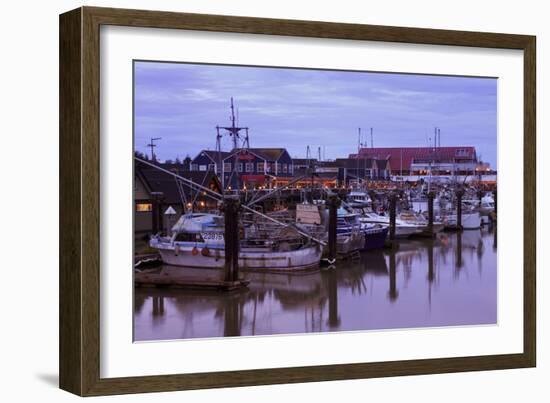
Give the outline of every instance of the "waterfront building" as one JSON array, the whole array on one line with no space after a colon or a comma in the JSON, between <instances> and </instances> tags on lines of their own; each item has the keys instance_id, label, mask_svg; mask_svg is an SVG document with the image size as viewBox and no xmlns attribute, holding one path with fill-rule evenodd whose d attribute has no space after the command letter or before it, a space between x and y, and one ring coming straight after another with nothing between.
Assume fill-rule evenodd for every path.
<instances>
[{"instance_id":1,"label":"waterfront building","mask_svg":"<svg viewBox=\"0 0 550 403\"><path fill-rule=\"evenodd\" d=\"M350 159L356 159L371 158L377 160L387 160L391 168L391 174L395 176L412 176L439 175L467 175L474 172L478 164L478 160L475 147L471 146L463 146L439 147L383 147L361 148L358 153L348 155Z\"/></svg>"},{"instance_id":2,"label":"waterfront building","mask_svg":"<svg viewBox=\"0 0 550 403\"><path fill-rule=\"evenodd\" d=\"M189 186L178 186L175 179L172 175L136 161L134 167L134 232L139 236L158 232L167 229L167 218L163 215L170 205L179 217L185 208L192 208L196 211L208 211L217 208L216 201L206 196L203 192L191 190ZM212 172L197 172L185 171L174 164L159 164L160 167L173 172L185 178L207 187L217 192L221 192L221 185L216 175Z\"/></svg>"},{"instance_id":3,"label":"waterfront building","mask_svg":"<svg viewBox=\"0 0 550 403\"><path fill-rule=\"evenodd\" d=\"M226 187L270 188L287 183L292 179L294 172L294 168L292 159L285 148L238 148L233 150L223 159L222 174L222 184Z\"/></svg>"},{"instance_id":4,"label":"waterfront building","mask_svg":"<svg viewBox=\"0 0 550 403\"><path fill-rule=\"evenodd\" d=\"M221 171L220 167L226 157L231 153L223 151L220 152L212 150L202 150L191 161L190 166L190 170L194 172L212 172L219 176L221 175Z\"/></svg>"},{"instance_id":5,"label":"waterfront building","mask_svg":"<svg viewBox=\"0 0 550 403\"><path fill-rule=\"evenodd\" d=\"M335 163L339 168L340 172L339 176L345 185L348 186L362 183L363 181L374 180L388 180L391 174L390 159L379 159L360 156L360 158L336 158Z\"/></svg>"}]
</instances>

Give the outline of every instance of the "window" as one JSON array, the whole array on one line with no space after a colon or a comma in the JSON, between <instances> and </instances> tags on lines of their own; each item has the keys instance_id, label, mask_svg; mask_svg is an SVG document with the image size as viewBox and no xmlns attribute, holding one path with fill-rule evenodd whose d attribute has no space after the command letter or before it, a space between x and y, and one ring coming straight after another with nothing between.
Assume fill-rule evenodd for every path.
<instances>
[{"instance_id":1,"label":"window","mask_svg":"<svg viewBox=\"0 0 550 403\"><path fill-rule=\"evenodd\" d=\"M293 166L294 165L290 164L288 166L288 171L291 175L293 172Z\"/></svg>"},{"instance_id":2,"label":"window","mask_svg":"<svg viewBox=\"0 0 550 403\"><path fill-rule=\"evenodd\" d=\"M225 162L227 163L224 163L224 172L231 172L232 170L232 165L229 161L229 163Z\"/></svg>"},{"instance_id":3,"label":"window","mask_svg":"<svg viewBox=\"0 0 550 403\"><path fill-rule=\"evenodd\" d=\"M152 210L152 203L137 203L136 206L136 212L151 212Z\"/></svg>"},{"instance_id":4,"label":"window","mask_svg":"<svg viewBox=\"0 0 550 403\"><path fill-rule=\"evenodd\" d=\"M254 163L246 163L246 172L254 172Z\"/></svg>"},{"instance_id":5,"label":"window","mask_svg":"<svg viewBox=\"0 0 550 403\"><path fill-rule=\"evenodd\" d=\"M272 170L272 164L267 162L265 162L266 170L266 172L271 172Z\"/></svg>"},{"instance_id":6,"label":"window","mask_svg":"<svg viewBox=\"0 0 550 403\"><path fill-rule=\"evenodd\" d=\"M211 163L210 165L209 163L208 170L211 171L216 172L216 164Z\"/></svg>"},{"instance_id":7,"label":"window","mask_svg":"<svg viewBox=\"0 0 550 403\"><path fill-rule=\"evenodd\" d=\"M275 167L274 168L275 173L277 173L278 175L280 168L280 163L276 162L274 164Z\"/></svg>"},{"instance_id":8,"label":"window","mask_svg":"<svg viewBox=\"0 0 550 403\"><path fill-rule=\"evenodd\" d=\"M207 165L199 165L199 171L207 171Z\"/></svg>"},{"instance_id":9,"label":"window","mask_svg":"<svg viewBox=\"0 0 550 403\"><path fill-rule=\"evenodd\" d=\"M287 164L282 164L282 171L283 173L287 173L288 171L288 169Z\"/></svg>"},{"instance_id":10,"label":"window","mask_svg":"<svg viewBox=\"0 0 550 403\"><path fill-rule=\"evenodd\" d=\"M238 163L238 172L243 172L243 163Z\"/></svg>"},{"instance_id":11,"label":"window","mask_svg":"<svg viewBox=\"0 0 550 403\"><path fill-rule=\"evenodd\" d=\"M191 171L198 171L198 164L191 164Z\"/></svg>"},{"instance_id":12,"label":"window","mask_svg":"<svg viewBox=\"0 0 550 403\"><path fill-rule=\"evenodd\" d=\"M263 173L264 171L265 166L263 162L259 162L258 164L257 162L257 167L256 171L259 173Z\"/></svg>"}]
</instances>

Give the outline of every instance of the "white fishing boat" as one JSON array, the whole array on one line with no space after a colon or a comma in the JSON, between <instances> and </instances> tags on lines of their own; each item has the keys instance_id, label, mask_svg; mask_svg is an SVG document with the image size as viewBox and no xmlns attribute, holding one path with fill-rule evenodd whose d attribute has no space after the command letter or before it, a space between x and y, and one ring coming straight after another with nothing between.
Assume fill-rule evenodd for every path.
<instances>
[{"instance_id":1,"label":"white fishing boat","mask_svg":"<svg viewBox=\"0 0 550 403\"><path fill-rule=\"evenodd\" d=\"M412 223L407 222L396 217L396 223L395 234L397 238L406 238L412 235L420 233L423 229L422 226ZM385 215L381 215L371 211L362 211L359 217L359 221L363 224L377 224L385 226L389 226L390 222L389 220L389 216Z\"/></svg>"},{"instance_id":2,"label":"white fishing boat","mask_svg":"<svg viewBox=\"0 0 550 403\"><path fill-rule=\"evenodd\" d=\"M215 214L190 213L181 216L172 229L173 235L169 237L153 236L150 241L150 246L159 251L163 262L170 265L200 268L223 268L225 264L225 250L223 217ZM322 253L322 246L300 239L292 239L288 237L281 239L274 237L268 240L253 240L241 242L238 261L240 269L247 270L275 270L288 271L318 268Z\"/></svg>"},{"instance_id":3,"label":"white fishing boat","mask_svg":"<svg viewBox=\"0 0 550 403\"><path fill-rule=\"evenodd\" d=\"M466 230L473 229L480 229L482 221L479 211L472 211L470 212L463 212L461 218L461 222L462 228ZM457 216L456 211L453 213L445 216L446 220L446 227L452 228L457 226Z\"/></svg>"},{"instance_id":4,"label":"white fishing boat","mask_svg":"<svg viewBox=\"0 0 550 403\"><path fill-rule=\"evenodd\" d=\"M347 205L353 208L360 208L367 207L371 206L372 202L370 197L367 192L358 190L352 190L348 195L346 201Z\"/></svg>"},{"instance_id":5,"label":"white fishing boat","mask_svg":"<svg viewBox=\"0 0 550 403\"><path fill-rule=\"evenodd\" d=\"M401 221L409 224L418 226L421 230L421 232L428 229L429 222L425 215L421 213L415 213L408 211L400 213L398 217ZM432 232L437 233L443 231L446 223L445 219L442 220L438 219L434 219L432 226Z\"/></svg>"},{"instance_id":6,"label":"white fishing boat","mask_svg":"<svg viewBox=\"0 0 550 403\"><path fill-rule=\"evenodd\" d=\"M490 214L494 212L495 210L495 202L493 198L490 194L486 194L486 195L482 197L479 208L479 210L482 216L485 215L485 216Z\"/></svg>"}]
</instances>

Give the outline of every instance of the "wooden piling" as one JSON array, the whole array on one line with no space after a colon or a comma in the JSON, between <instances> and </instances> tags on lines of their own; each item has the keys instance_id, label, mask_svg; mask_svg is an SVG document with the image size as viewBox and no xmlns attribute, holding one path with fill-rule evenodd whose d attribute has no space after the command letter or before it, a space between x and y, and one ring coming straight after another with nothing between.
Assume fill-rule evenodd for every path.
<instances>
[{"instance_id":1,"label":"wooden piling","mask_svg":"<svg viewBox=\"0 0 550 403\"><path fill-rule=\"evenodd\" d=\"M152 192L151 195L152 196L151 203L152 207L151 211L152 219L152 233L155 234L162 231L162 218L161 205L161 201L163 197L163 192Z\"/></svg>"},{"instance_id":2,"label":"wooden piling","mask_svg":"<svg viewBox=\"0 0 550 403\"><path fill-rule=\"evenodd\" d=\"M328 249L329 253L328 256L329 264L334 264L337 256L337 211L340 205L340 200L336 194L330 194L327 200L327 204L329 212L328 235Z\"/></svg>"},{"instance_id":3,"label":"wooden piling","mask_svg":"<svg viewBox=\"0 0 550 403\"><path fill-rule=\"evenodd\" d=\"M456 191L457 206L457 228L459 231L462 230L462 199L464 192L462 189L460 189Z\"/></svg>"},{"instance_id":4,"label":"wooden piling","mask_svg":"<svg viewBox=\"0 0 550 403\"><path fill-rule=\"evenodd\" d=\"M240 241L239 236L239 217L240 203L237 197L228 196L224 198L222 209L224 212L225 230L224 234L225 250L225 282L235 282L239 280L239 267L238 263L239 251L239 245Z\"/></svg>"},{"instance_id":5,"label":"wooden piling","mask_svg":"<svg viewBox=\"0 0 550 403\"><path fill-rule=\"evenodd\" d=\"M433 236L434 232L433 230L434 214L434 199L435 195L433 192L429 192L428 195L428 234L432 236Z\"/></svg>"}]
</instances>

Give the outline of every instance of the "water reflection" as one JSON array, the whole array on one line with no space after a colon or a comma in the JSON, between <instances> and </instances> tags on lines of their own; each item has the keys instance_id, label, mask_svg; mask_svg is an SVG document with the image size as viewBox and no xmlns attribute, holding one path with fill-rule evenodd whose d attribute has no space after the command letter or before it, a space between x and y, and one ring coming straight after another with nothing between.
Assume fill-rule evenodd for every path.
<instances>
[{"instance_id":1,"label":"water reflection","mask_svg":"<svg viewBox=\"0 0 550 403\"><path fill-rule=\"evenodd\" d=\"M250 282L248 289L230 293L144 288L135 290L135 340L149 340L258 335L413 327L488 324L496 322L496 227L479 231L466 231L462 233L440 234L436 240L404 241L396 251L375 251L364 253L358 261L339 262L337 269L327 269L305 274L245 273Z\"/></svg>"}]
</instances>

